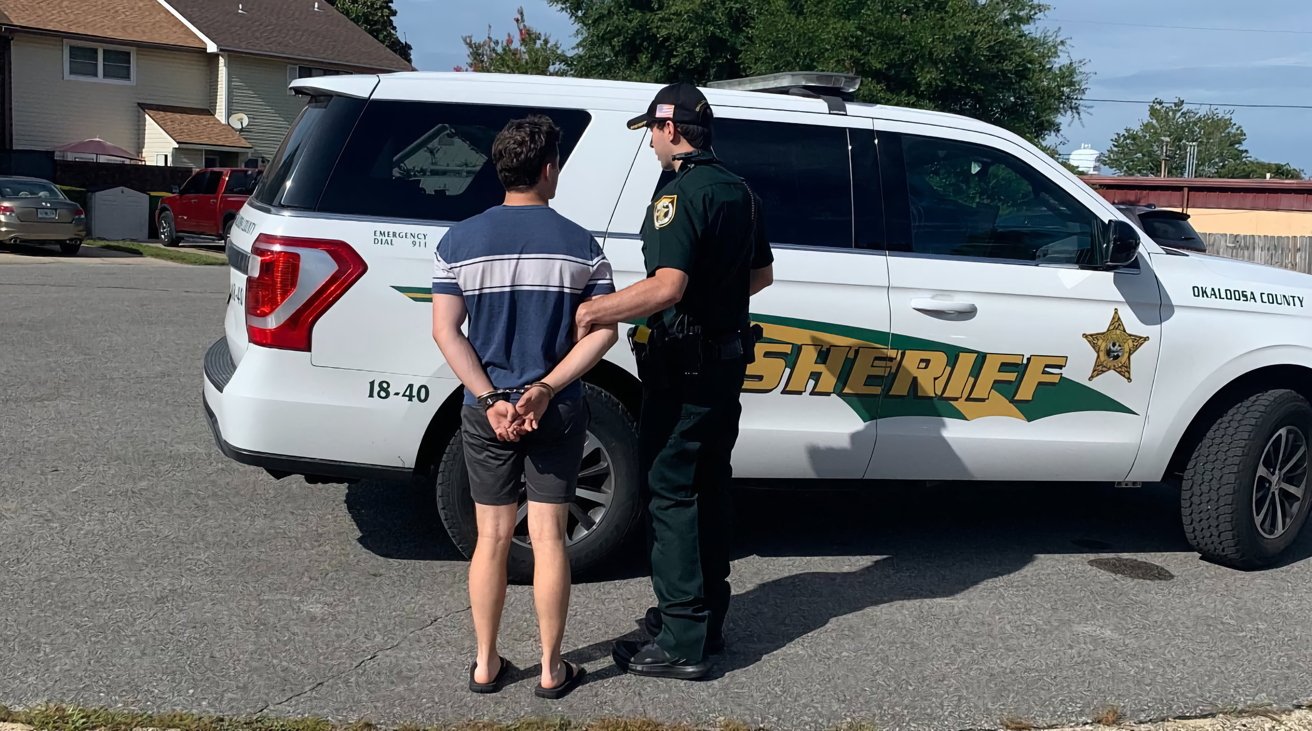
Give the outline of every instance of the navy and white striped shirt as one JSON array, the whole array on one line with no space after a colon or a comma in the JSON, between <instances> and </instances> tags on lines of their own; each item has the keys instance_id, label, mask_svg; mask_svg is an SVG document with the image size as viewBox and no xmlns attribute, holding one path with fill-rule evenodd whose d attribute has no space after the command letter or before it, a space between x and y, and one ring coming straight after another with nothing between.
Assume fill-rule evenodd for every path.
<instances>
[{"instance_id":1,"label":"navy and white striped shirt","mask_svg":"<svg viewBox=\"0 0 1312 731\"><path fill-rule=\"evenodd\" d=\"M432 294L462 296L469 314L468 337L495 388L520 387L544 378L573 348L575 313L580 303L591 296L614 293L611 267L593 235L547 206L500 206L451 227L436 248ZM576 381L560 393L559 398L579 398L582 386ZM474 394L466 392L465 403L474 404Z\"/></svg>"}]
</instances>

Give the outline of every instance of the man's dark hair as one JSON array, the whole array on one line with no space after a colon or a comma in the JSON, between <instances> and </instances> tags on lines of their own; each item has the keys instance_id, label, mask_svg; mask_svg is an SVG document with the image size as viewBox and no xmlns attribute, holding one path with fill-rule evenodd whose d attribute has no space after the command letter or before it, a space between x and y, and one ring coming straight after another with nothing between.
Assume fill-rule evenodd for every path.
<instances>
[{"instance_id":1,"label":"man's dark hair","mask_svg":"<svg viewBox=\"0 0 1312 731\"><path fill-rule=\"evenodd\" d=\"M526 118L511 120L496 137L492 147L492 156L499 180L507 191L518 192L530 189L539 182L543 167L548 163L557 161L559 156L560 130L548 116L534 115Z\"/></svg>"},{"instance_id":2,"label":"man's dark hair","mask_svg":"<svg viewBox=\"0 0 1312 731\"><path fill-rule=\"evenodd\" d=\"M710 128L698 125L686 124L676 124L676 129L680 136L686 140L692 147L704 151L710 148L712 133Z\"/></svg>"}]
</instances>

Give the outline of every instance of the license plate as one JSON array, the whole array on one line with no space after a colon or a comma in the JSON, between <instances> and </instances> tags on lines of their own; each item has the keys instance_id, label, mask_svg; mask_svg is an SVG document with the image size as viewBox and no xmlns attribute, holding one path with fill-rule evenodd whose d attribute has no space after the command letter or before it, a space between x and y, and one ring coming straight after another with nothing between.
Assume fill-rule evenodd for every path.
<instances>
[{"instance_id":1,"label":"license plate","mask_svg":"<svg viewBox=\"0 0 1312 731\"><path fill-rule=\"evenodd\" d=\"M37 209L37 216L38 220L57 220L59 211L51 209Z\"/></svg>"}]
</instances>

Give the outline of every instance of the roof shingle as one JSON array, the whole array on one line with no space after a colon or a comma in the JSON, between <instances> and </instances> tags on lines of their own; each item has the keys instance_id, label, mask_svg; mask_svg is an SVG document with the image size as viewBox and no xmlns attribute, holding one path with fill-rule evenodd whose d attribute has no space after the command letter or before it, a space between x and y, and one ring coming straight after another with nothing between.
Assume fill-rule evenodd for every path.
<instances>
[{"instance_id":1,"label":"roof shingle","mask_svg":"<svg viewBox=\"0 0 1312 731\"><path fill-rule=\"evenodd\" d=\"M178 12L222 50L330 63L374 71L412 71L410 65L333 8L326 0L165 0Z\"/></svg>"},{"instance_id":2,"label":"roof shingle","mask_svg":"<svg viewBox=\"0 0 1312 731\"><path fill-rule=\"evenodd\" d=\"M156 0L0 0L0 23L14 27L119 41L205 49L204 42Z\"/></svg>"},{"instance_id":3,"label":"roof shingle","mask_svg":"<svg viewBox=\"0 0 1312 731\"><path fill-rule=\"evenodd\" d=\"M141 104L143 111L161 127L175 142L185 145L198 145L218 147L251 148L250 144L233 129L219 120L207 109Z\"/></svg>"}]
</instances>

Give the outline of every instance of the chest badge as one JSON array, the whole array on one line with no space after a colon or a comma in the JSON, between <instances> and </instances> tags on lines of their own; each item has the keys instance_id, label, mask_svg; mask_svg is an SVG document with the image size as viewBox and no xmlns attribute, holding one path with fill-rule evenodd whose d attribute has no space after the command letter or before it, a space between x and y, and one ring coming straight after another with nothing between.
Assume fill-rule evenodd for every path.
<instances>
[{"instance_id":1,"label":"chest badge","mask_svg":"<svg viewBox=\"0 0 1312 731\"><path fill-rule=\"evenodd\" d=\"M655 228L659 229L664 227L670 223L674 218L676 212L677 202L677 195L668 195L660 198L653 205L653 221Z\"/></svg>"},{"instance_id":2,"label":"chest badge","mask_svg":"<svg viewBox=\"0 0 1312 731\"><path fill-rule=\"evenodd\" d=\"M1095 351L1096 359L1089 380L1108 372L1115 372L1123 377L1127 382L1131 382L1131 357L1149 338L1128 333L1119 314L1119 309L1114 309L1113 317L1107 329L1099 333L1087 333L1082 336Z\"/></svg>"}]
</instances>

